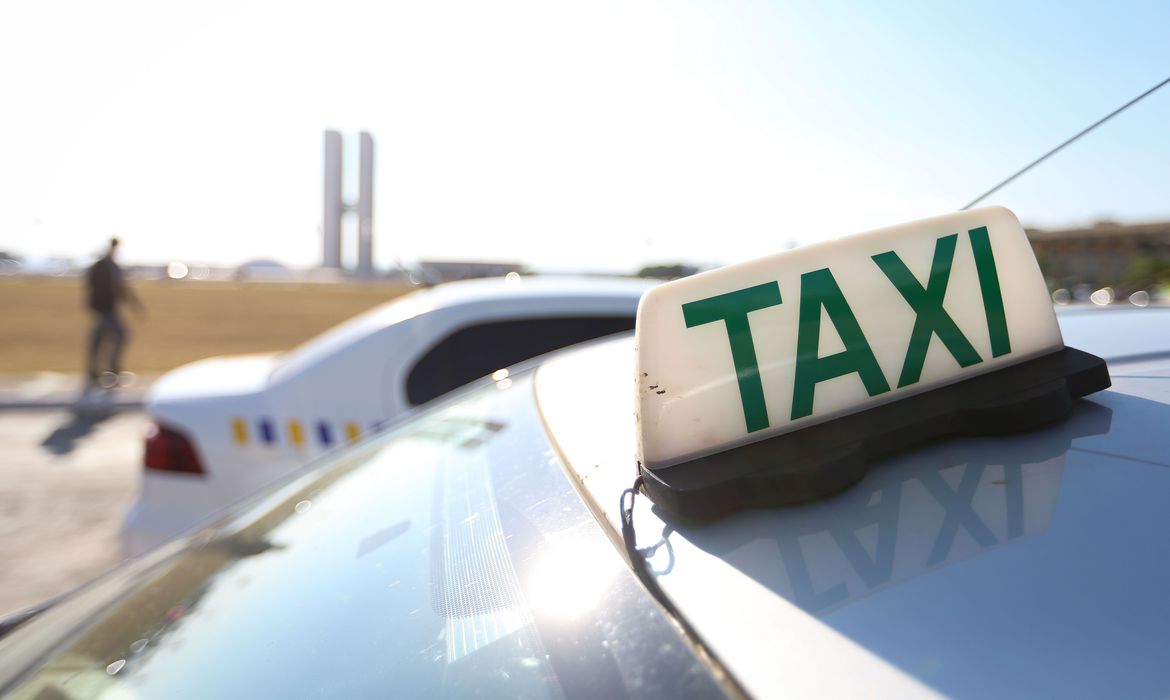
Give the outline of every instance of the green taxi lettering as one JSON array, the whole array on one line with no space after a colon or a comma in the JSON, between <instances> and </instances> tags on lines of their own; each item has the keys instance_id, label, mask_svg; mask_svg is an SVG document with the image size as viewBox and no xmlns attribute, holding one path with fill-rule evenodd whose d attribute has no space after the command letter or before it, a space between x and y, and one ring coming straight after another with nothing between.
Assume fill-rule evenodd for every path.
<instances>
[{"instance_id":1,"label":"green taxi lettering","mask_svg":"<svg viewBox=\"0 0 1170 700\"><path fill-rule=\"evenodd\" d=\"M825 268L801 275L797 349L790 419L796 420L813 414L816 386L821 382L856 373L870 397L890 391L890 386L850 306L830 270ZM893 250L871 257L916 315L898 382L899 388L919 382L931 339L936 335L961 368L969 367L983 360L943 306L952 268L958 233L937 238L930 271L924 287ZM682 309L686 328L722 321L725 326L737 379L746 428L749 433L770 427L769 418L748 313L782 304L779 283L774 281L683 304ZM986 226L968 230L994 358L1011 352L1002 293ZM819 351L822 308L844 345L844 351L822 357Z\"/></svg>"},{"instance_id":2,"label":"green taxi lettering","mask_svg":"<svg viewBox=\"0 0 1170 700\"><path fill-rule=\"evenodd\" d=\"M1001 290L998 279L998 275L987 229L986 227L979 227L968 231L974 255L990 338L993 358L1010 353L1011 348Z\"/></svg>"},{"instance_id":3,"label":"green taxi lettering","mask_svg":"<svg viewBox=\"0 0 1170 700\"><path fill-rule=\"evenodd\" d=\"M961 367L967 367L983 361L942 305L945 297L953 260L957 233L937 239L927 286L923 288L898 255L891 250L871 257L914 311L916 316L898 383L898 388L919 382L932 335L937 335Z\"/></svg>"},{"instance_id":4,"label":"green taxi lettering","mask_svg":"<svg viewBox=\"0 0 1170 700\"><path fill-rule=\"evenodd\" d=\"M802 275L795 375L791 417L792 421L812 414L815 390L819 382L854 373L858 374L867 392L871 397L889 391L890 387L849 305L829 269L825 268ZM845 351L824 357L819 357L820 324L823 307L845 347Z\"/></svg>"},{"instance_id":5,"label":"green taxi lettering","mask_svg":"<svg viewBox=\"0 0 1170 700\"><path fill-rule=\"evenodd\" d=\"M778 282L771 282L688 303L681 305L687 328L722 320L725 324L737 378L747 431L752 432L769 427L769 422L754 344L747 316L750 312L782 304Z\"/></svg>"}]
</instances>

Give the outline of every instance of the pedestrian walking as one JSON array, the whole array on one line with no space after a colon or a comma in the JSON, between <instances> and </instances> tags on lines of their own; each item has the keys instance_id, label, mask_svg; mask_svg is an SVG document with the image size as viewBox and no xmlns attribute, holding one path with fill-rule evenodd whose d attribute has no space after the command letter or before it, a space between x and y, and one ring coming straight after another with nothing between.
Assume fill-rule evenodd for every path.
<instances>
[{"instance_id":1,"label":"pedestrian walking","mask_svg":"<svg viewBox=\"0 0 1170 700\"><path fill-rule=\"evenodd\" d=\"M108 389L117 386L122 369L121 358L128 334L125 324L119 312L120 307L129 304L141 313L145 310L139 299L126 284L121 270L114 259L119 242L118 238L112 238L107 252L90 267L86 274L87 304L94 316L93 323L88 342L86 367L90 387L101 386Z\"/></svg>"}]
</instances>

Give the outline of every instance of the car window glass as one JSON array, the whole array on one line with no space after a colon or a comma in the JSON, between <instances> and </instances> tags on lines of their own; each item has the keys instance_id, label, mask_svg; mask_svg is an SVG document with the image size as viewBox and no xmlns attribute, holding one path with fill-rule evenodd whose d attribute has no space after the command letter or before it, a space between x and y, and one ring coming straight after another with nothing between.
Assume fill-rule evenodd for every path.
<instances>
[{"instance_id":1,"label":"car window glass","mask_svg":"<svg viewBox=\"0 0 1170 700\"><path fill-rule=\"evenodd\" d=\"M468 326L454 332L435 345L421 357L411 370L406 383L407 398L412 405L418 405L495 371L559 348L611 334L634 329L634 316L603 316L596 317L516 319Z\"/></svg>"},{"instance_id":2,"label":"car window glass","mask_svg":"<svg viewBox=\"0 0 1170 700\"><path fill-rule=\"evenodd\" d=\"M110 598L99 585L68 603L88 605L87 622L71 634L15 692L20 697L536 697L704 697L720 694L720 686L637 581L570 484L540 425L528 372L426 411L400 428L338 455L332 466L272 493L258 507L221 521L219 532L152 566L131 587ZM16 630L6 642L39 638L52 623L53 610Z\"/></svg>"}]
</instances>

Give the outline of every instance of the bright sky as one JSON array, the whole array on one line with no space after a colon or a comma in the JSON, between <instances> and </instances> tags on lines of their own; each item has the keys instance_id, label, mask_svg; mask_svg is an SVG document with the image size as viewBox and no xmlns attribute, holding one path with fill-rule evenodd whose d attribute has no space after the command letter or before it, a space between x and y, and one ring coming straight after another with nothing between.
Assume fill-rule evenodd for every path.
<instances>
[{"instance_id":1,"label":"bright sky","mask_svg":"<svg viewBox=\"0 0 1170 700\"><path fill-rule=\"evenodd\" d=\"M308 266L320 260L322 130L371 131L376 142L375 253L380 267L396 259L497 259L556 268L633 269L648 261L732 262L805 242L952 211L1048 149L1170 74L1170 5L1164 2L1054 3L920 1L875 3L592 0L588 2L205 2L5 2L0 19L0 248L31 256L81 256L97 251L111 233L123 237L123 261L236 263L259 257ZM1170 219L1170 86L999 193L992 201L1013 208L1027 225Z\"/></svg>"}]
</instances>

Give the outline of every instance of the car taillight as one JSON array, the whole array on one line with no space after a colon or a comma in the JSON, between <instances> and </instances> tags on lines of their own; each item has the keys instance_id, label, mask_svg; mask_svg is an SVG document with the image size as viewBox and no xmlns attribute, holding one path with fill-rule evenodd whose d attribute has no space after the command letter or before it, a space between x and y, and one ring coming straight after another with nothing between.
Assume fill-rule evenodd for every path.
<instances>
[{"instance_id":1,"label":"car taillight","mask_svg":"<svg viewBox=\"0 0 1170 700\"><path fill-rule=\"evenodd\" d=\"M148 428L145 444L144 467L149 470L195 474L203 474L204 471L192 444L181 432L153 423Z\"/></svg>"}]
</instances>

